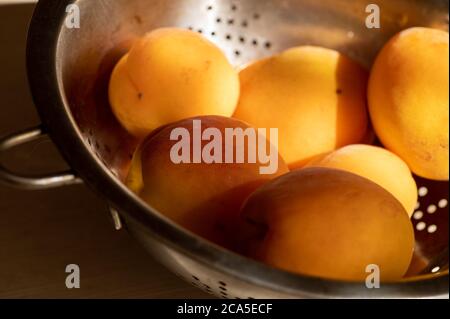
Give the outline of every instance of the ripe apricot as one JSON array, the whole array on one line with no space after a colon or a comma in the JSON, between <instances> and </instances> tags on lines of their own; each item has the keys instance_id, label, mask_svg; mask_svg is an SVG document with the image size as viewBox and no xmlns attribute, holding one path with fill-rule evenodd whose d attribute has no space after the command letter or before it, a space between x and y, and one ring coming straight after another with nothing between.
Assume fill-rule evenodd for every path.
<instances>
[{"instance_id":1,"label":"ripe apricot","mask_svg":"<svg viewBox=\"0 0 450 319\"><path fill-rule=\"evenodd\" d=\"M233 68L219 48L195 32L173 28L165 28L152 31L136 42L129 53L120 60L112 74L109 89L109 97L113 112L124 127L132 134L140 138L144 137L152 131L160 126L186 118L204 115L212 115L231 116L236 108L239 95L239 80L237 71Z\"/></svg>"},{"instance_id":2,"label":"ripe apricot","mask_svg":"<svg viewBox=\"0 0 450 319\"><path fill-rule=\"evenodd\" d=\"M235 128L247 129L251 127L236 119L214 116L206 116L188 119L167 125L156 130L142 142L135 155L127 182L128 186L148 204L163 214L191 231L227 248L233 248L235 244L235 228L238 221L239 211L244 201L253 191L266 182L275 177L288 172L288 168L276 151L276 155L278 162L277 170L273 174L265 175L261 174L260 169L263 164L259 159L254 164L246 160L242 163L209 163L201 162L195 163L191 160L186 163L174 163L172 156L175 145L180 142L173 140L173 133L185 128L192 137L195 133L193 126L194 121L201 120L204 134L212 129L216 129L225 137L227 130ZM200 149L205 150L208 142L202 139ZM193 140L189 145L192 153L197 142ZM225 150L228 142L223 138L221 144ZM250 150L247 142L243 146L246 153ZM224 159L226 154L222 153L220 157ZM190 158L194 159L194 154L190 154Z\"/></svg>"},{"instance_id":3,"label":"ripe apricot","mask_svg":"<svg viewBox=\"0 0 450 319\"><path fill-rule=\"evenodd\" d=\"M307 167L326 167L344 170L369 179L384 188L400 201L411 218L418 198L417 186L409 168L403 160L393 153L380 147L365 145L350 145L314 160L307 165Z\"/></svg>"},{"instance_id":4,"label":"ripe apricot","mask_svg":"<svg viewBox=\"0 0 450 319\"><path fill-rule=\"evenodd\" d=\"M391 39L380 52L373 67L370 78L368 94L370 114L377 134L384 145L403 159L415 174L425 178L437 180L448 180L449 174L449 64L449 37L448 32L426 28L411 28L400 33Z\"/></svg>"},{"instance_id":5,"label":"ripe apricot","mask_svg":"<svg viewBox=\"0 0 450 319\"><path fill-rule=\"evenodd\" d=\"M251 64L240 72L241 86L241 96L234 117L249 123L256 127L279 128L279 152L291 168L300 167L316 156L349 144L359 143L365 136L368 124L366 105L366 89L368 74L363 68L353 61L336 51L317 47L305 46L291 49L273 57Z\"/></svg>"},{"instance_id":6,"label":"ripe apricot","mask_svg":"<svg viewBox=\"0 0 450 319\"><path fill-rule=\"evenodd\" d=\"M405 274L411 261L414 245L414 233L412 224L402 205L389 193L381 187L369 180L345 171L325 168L307 168L292 172L267 183L250 196L242 210L242 216L254 231L248 242L248 254L272 266L296 273L327 278L358 281L367 278L366 267L370 265L378 265L382 281L398 280Z\"/></svg>"}]
</instances>

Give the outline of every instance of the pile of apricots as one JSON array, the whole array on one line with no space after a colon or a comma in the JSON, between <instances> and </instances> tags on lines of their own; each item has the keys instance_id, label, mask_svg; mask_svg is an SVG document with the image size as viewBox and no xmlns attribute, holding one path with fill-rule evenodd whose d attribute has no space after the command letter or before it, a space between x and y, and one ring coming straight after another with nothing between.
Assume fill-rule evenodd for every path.
<instances>
[{"instance_id":1,"label":"pile of apricots","mask_svg":"<svg viewBox=\"0 0 450 319\"><path fill-rule=\"evenodd\" d=\"M239 70L233 67L219 48L197 33L175 28L156 29L140 38L117 64L110 78L109 97L113 113L126 130L141 141L134 155L126 184L153 208L189 230L217 244L280 269L305 275L344 280L363 280L367 277L366 266L374 264L379 267L382 281L401 280L411 263L415 242L411 218L418 196L413 174L432 180L449 180L449 36L447 32L428 28L410 28L396 35L382 48L370 72L338 51L320 47L304 46L292 48L277 55L254 62ZM224 133L229 128L278 128L278 171L269 175L260 174L260 163L195 163L175 164L169 156L174 142L170 132L181 127L192 133L194 119L201 120L205 127L215 128ZM375 133L383 147L373 145Z\"/></svg>"}]
</instances>

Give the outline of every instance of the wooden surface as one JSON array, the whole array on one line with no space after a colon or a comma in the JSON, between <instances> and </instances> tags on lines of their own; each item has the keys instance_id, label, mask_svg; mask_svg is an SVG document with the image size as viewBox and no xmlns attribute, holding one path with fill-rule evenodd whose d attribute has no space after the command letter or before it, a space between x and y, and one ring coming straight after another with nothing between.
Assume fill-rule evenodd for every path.
<instances>
[{"instance_id":1,"label":"wooden surface","mask_svg":"<svg viewBox=\"0 0 450 319\"><path fill-rule=\"evenodd\" d=\"M48 191L26 192L0 186L0 298L200 298L208 297L198 290L182 282L176 277L152 260L140 246L124 231L117 232L113 228L104 202L83 186L75 186ZM39 124L38 118L29 94L24 64L26 27L32 11L32 5L0 6L0 135ZM28 172L48 172L65 167L49 140L45 140L37 144L20 148L1 158L2 162L13 168ZM81 289L68 290L65 285L65 266L73 263L79 265L81 270Z\"/></svg>"}]
</instances>

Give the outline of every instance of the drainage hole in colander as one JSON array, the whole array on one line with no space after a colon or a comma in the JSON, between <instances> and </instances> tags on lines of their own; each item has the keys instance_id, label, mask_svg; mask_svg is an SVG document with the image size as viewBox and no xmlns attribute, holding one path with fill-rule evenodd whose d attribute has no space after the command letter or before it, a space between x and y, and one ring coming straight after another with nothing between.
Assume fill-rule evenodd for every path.
<instances>
[{"instance_id":1,"label":"drainage hole in colander","mask_svg":"<svg viewBox=\"0 0 450 319\"><path fill-rule=\"evenodd\" d=\"M431 234L436 232L437 230L437 226L433 224L434 225L429 225L427 229L428 233L429 233Z\"/></svg>"},{"instance_id":2,"label":"drainage hole in colander","mask_svg":"<svg viewBox=\"0 0 450 319\"><path fill-rule=\"evenodd\" d=\"M225 36L226 40L232 40L232 35L230 34L228 34Z\"/></svg>"},{"instance_id":3,"label":"drainage hole in colander","mask_svg":"<svg viewBox=\"0 0 450 319\"><path fill-rule=\"evenodd\" d=\"M417 211L413 214L413 218L416 220L418 220L422 219L423 215L424 215L422 211Z\"/></svg>"},{"instance_id":4,"label":"drainage hole in colander","mask_svg":"<svg viewBox=\"0 0 450 319\"><path fill-rule=\"evenodd\" d=\"M438 204L439 208L446 208L448 204L448 200L446 199L441 199Z\"/></svg>"},{"instance_id":5,"label":"drainage hole in colander","mask_svg":"<svg viewBox=\"0 0 450 319\"><path fill-rule=\"evenodd\" d=\"M247 20L243 20L245 21L242 21L241 26L245 28L247 28L249 24Z\"/></svg>"},{"instance_id":6,"label":"drainage hole in colander","mask_svg":"<svg viewBox=\"0 0 450 319\"><path fill-rule=\"evenodd\" d=\"M418 191L418 195L421 197L425 197L428 193L428 189L425 187L420 187Z\"/></svg>"},{"instance_id":7,"label":"drainage hole in colander","mask_svg":"<svg viewBox=\"0 0 450 319\"><path fill-rule=\"evenodd\" d=\"M416 229L419 231L423 231L426 227L426 223L424 222L420 222L416 225Z\"/></svg>"},{"instance_id":8,"label":"drainage hole in colander","mask_svg":"<svg viewBox=\"0 0 450 319\"><path fill-rule=\"evenodd\" d=\"M439 272L440 268L441 267L438 266L434 267L431 271L431 273L435 273Z\"/></svg>"},{"instance_id":9,"label":"drainage hole in colander","mask_svg":"<svg viewBox=\"0 0 450 319\"><path fill-rule=\"evenodd\" d=\"M437 210L437 206L435 205L429 205L427 209L427 212L430 214L434 214Z\"/></svg>"}]
</instances>

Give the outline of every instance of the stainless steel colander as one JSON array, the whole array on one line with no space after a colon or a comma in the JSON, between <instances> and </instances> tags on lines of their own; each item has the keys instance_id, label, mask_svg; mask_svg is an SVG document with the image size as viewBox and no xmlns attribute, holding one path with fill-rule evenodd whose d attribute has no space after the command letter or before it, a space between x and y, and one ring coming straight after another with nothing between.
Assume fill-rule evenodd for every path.
<instances>
[{"instance_id":1,"label":"stainless steel colander","mask_svg":"<svg viewBox=\"0 0 450 319\"><path fill-rule=\"evenodd\" d=\"M304 44L319 45L339 50L369 67L380 48L394 33L411 26L427 26L448 30L448 0L416 0L376 1L381 10L381 29L367 29L365 21L370 0L81 0L41 0L36 8L29 31L27 60L31 89L44 125L5 138L0 141L0 152L25 142L30 142L48 133L74 171L39 177L20 176L0 166L0 181L30 190L60 186L84 181L110 203L117 227L122 220L127 228L147 249L153 256L179 276L205 291L224 298L383 298L448 297L448 183L418 179L420 200L413 218L417 241L416 254L407 279L393 283L383 283L379 289L367 289L364 283L354 283L301 276L277 270L222 249L182 229L145 204L121 183L136 142L117 123L109 108L107 96L108 78L115 63L130 47L134 39L157 27L178 26L199 32L221 47L236 66L241 66L252 60L273 54L289 47ZM77 4L82 18L80 28L68 28L66 7L71 4Z\"/></svg>"}]
</instances>

